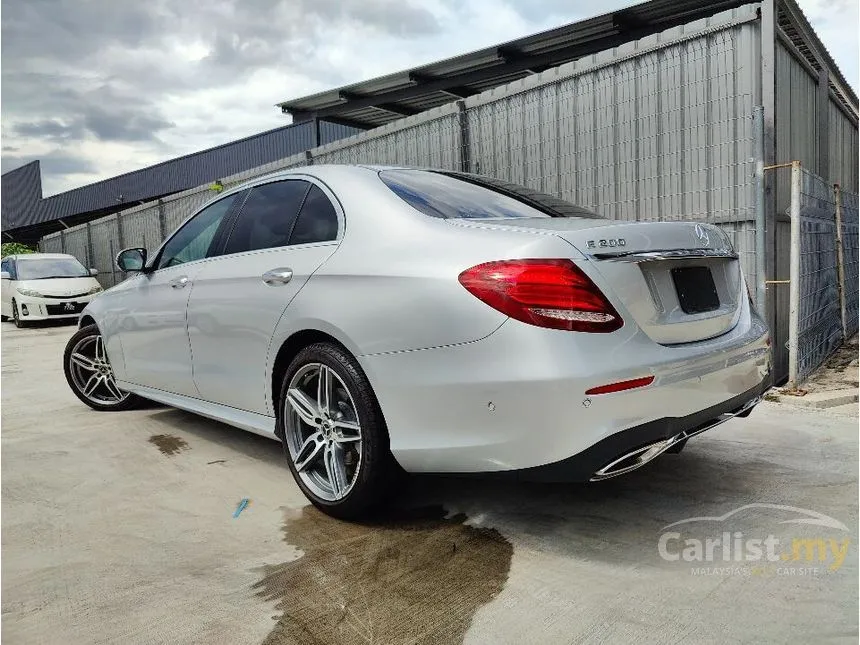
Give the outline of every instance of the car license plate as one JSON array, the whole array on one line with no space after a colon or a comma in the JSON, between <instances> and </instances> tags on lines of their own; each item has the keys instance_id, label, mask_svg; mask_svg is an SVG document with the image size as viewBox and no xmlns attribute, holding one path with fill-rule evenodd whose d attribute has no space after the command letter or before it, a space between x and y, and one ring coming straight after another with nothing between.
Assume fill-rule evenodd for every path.
<instances>
[{"instance_id":1,"label":"car license plate","mask_svg":"<svg viewBox=\"0 0 860 645\"><path fill-rule=\"evenodd\" d=\"M695 314L713 311L719 308L720 302L711 271L708 267L683 267L670 270L673 279L681 308L686 314Z\"/></svg>"}]
</instances>

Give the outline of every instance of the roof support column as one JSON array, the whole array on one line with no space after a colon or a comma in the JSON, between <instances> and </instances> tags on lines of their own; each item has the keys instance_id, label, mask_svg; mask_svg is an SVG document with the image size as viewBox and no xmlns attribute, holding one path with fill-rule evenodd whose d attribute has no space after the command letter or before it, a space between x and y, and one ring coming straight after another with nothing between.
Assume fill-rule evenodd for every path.
<instances>
[{"instance_id":1,"label":"roof support column","mask_svg":"<svg viewBox=\"0 0 860 645\"><path fill-rule=\"evenodd\" d=\"M776 72L775 68L776 52L776 0L764 0L761 4L761 31L760 36L761 58L761 104L763 108L763 162L765 167L775 164L775 114L776 104L775 89ZM777 266L777 250L775 172L764 173L765 210L766 246L766 256L767 280L774 280L780 277L776 276ZM774 333L777 327L777 310L775 294L773 290L768 294L767 303L768 307L766 319Z\"/></svg>"},{"instance_id":2,"label":"roof support column","mask_svg":"<svg viewBox=\"0 0 860 645\"><path fill-rule=\"evenodd\" d=\"M460 158L460 170L463 172L471 172L471 164L470 135L465 101L461 100L456 102L458 110L457 115L457 120L459 132Z\"/></svg>"}]
</instances>

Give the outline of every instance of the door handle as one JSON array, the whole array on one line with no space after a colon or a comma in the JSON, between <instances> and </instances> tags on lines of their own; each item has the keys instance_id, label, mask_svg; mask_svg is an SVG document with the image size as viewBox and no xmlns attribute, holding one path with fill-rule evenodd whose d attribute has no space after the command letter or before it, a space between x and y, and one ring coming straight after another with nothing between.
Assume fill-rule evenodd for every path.
<instances>
[{"instance_id":1,"label":"door handle","mask_svg":"<svg viewBox=\"0 0 860 645\"><path fill-rule=\"evenodd\" d=\"M177 289L184 288L188 284L189 280L187 276L182 276L170 281L169 283L172 288Z\"/></svg>"},{"instance_id":2,"label":"door handle","mask_svg":"<svg viewBox=\"0 0 860 645\"><path fill-rule=\"evenodd\" d=\"M288 268L275 268L264 273L261 277L264 283L271 286L283 285L284 284L289 283L293 276L293 271Z\"/></svg>"}]
</instances>

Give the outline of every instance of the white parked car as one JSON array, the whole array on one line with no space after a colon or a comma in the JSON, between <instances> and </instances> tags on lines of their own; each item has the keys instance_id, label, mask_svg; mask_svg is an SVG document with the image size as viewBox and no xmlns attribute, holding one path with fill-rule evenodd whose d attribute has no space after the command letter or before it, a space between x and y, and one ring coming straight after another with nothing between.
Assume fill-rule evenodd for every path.
<instances>
[{"instance_id":1,"label":"white parked car","mask_svg":"<svg viewBox=\"0 0 860 645\"><path fill-rule=\"evenodd\" d=\"M66 254L33 253L3 257L0 267L1 288L0 305L3 320L13 319L17 327L23 327L27 322L52 319L77 318L89 302L103 289L96 278L97 270L85 268L74 256Z\"/></svg>"},{"instance_id":2,"label":"white parked car","mask_svg":"<svg viewBox=\"0 0 860 645\"><path fill-rule=\"evenodd\" d=\"M498 473L527 478L601 480L637 469L666 451L678 452L687 439L730 418L748 414L770 383L770 341L767 327L752 306L737 255L726 235L717 226L684 222L615 222L553 197L495 179L449 171L322 165L282 172L228 191L189 218L153 255L139 248L120 251L116 264L131 276L96 299L82 314L79 330L68 342L63 363L69 385L81 400L96 410L123 410L142 397L204 415L281 441L296 481L311 501L332 515L355 518L385 496L394 464L409 472Z\"/></svg>"}]
</instances>

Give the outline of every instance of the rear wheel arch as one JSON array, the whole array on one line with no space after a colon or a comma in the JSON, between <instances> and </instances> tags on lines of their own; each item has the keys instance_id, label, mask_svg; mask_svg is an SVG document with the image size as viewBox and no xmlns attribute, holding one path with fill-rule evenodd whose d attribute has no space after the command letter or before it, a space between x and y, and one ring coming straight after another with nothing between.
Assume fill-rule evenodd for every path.
<instances>
[{"instance_id":1,"label":"rear wheel arch","mask_svg":"<svg viewBox=\"0 0 860 645\"><path fill-rule=\"evenodd\" d=\"M305 348L316 343L329 343L337 347L356 360L363 374L369 383L376 397L376 390L373 379L358 359L358 353L346 343L340 340L333 334L314 328L307 328L293 333L282 343L273 361L269 383L271 401L274 414L277 418L283 377L294 358Z\"/></svg>"},{"instance_id":2,"label":"rear wheel arch","mask_svg":"<svg viewBox=\"0 0 860 645\"><path fill-rule=\"evenodd\" d=\"M331 335L317 329L306 329L294 333L283 342L278 351L272 367L270 386L270 395L275 416L277 416L282 380L292 360L298 355L301 350L310 345L321 342L332 343L347 352L350 352L344 345Z\"/></svg>"}]
</instances>

